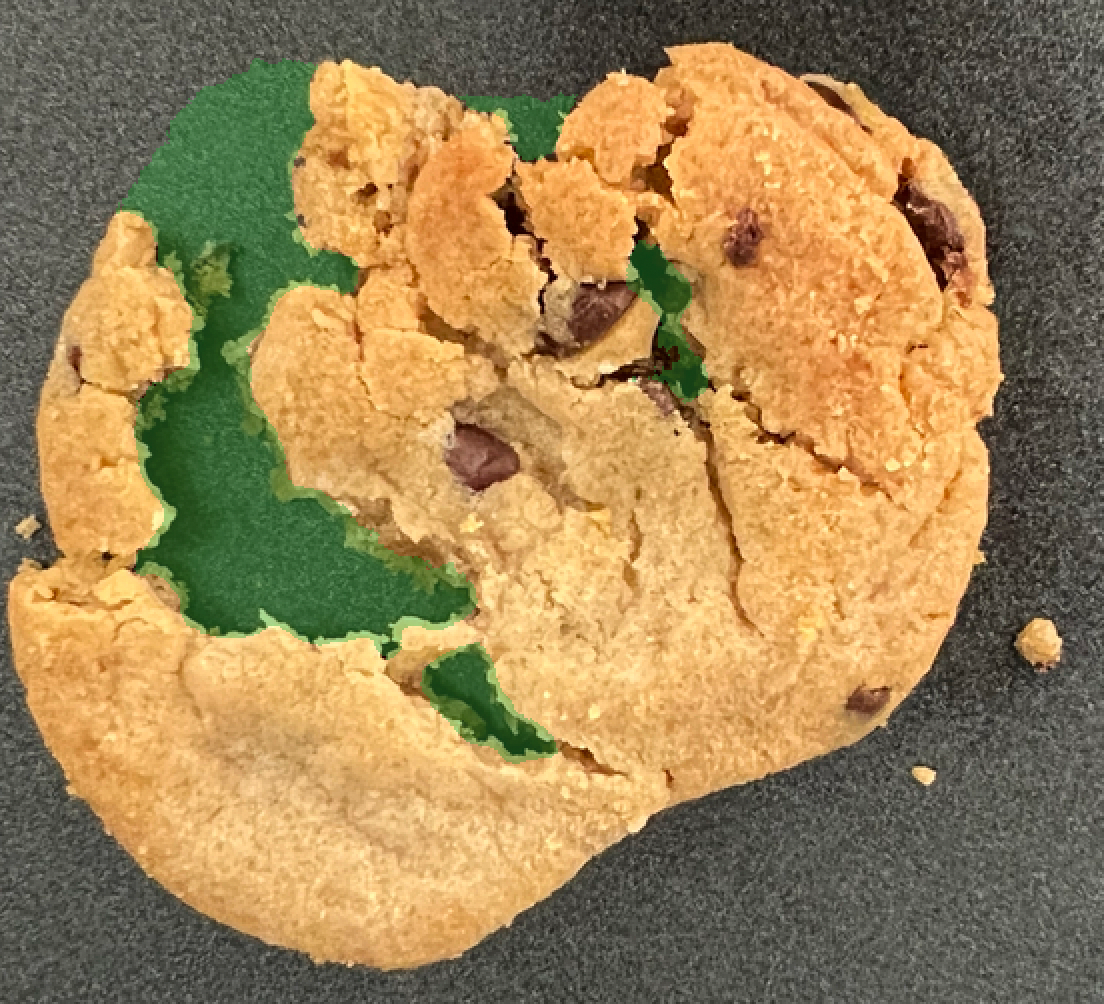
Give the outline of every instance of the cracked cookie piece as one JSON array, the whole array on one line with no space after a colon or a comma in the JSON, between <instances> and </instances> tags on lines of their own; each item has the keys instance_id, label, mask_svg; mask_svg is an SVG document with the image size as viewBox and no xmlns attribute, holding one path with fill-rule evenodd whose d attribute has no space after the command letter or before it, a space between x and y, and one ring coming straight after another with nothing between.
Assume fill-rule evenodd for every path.
<instances>
[{"instance_id":1,"label":"cracked cookie piece","mask_svg":"<svg viewBox=\"0 0 1104 1004\"><path fill-rule=\"evenodd\" d=\"M163 509L143 477L134 429L137 400L149 384L188 364L193 314L170 271L156 265L154 234L148 224L134 213L120 212L112 220L93 261L92 271L63 317L61 334L42 392L37 421L41 484L54 541L65 554L102 553L134 556L163 522Z\"/></svg>"},{"instance_id":2,"label":"cracked cookie piece","mask_svg":"<svg viewBox=\"0 0 1104 1004\"><path fill-rule=\"evenodd\" d=\"M1035 618L1026 625L1017 637L1015 645L1020 654L1040 672L1045 672L1055 667L1061 659L1062 647L1062 640L1053 622L1043 618Z\"/></svg>"}]
</instances>

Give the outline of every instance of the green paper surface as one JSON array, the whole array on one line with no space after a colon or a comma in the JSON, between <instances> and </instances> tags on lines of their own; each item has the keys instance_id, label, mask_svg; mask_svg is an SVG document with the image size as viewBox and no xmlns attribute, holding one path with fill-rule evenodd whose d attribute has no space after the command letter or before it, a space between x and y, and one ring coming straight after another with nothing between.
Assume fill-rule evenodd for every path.
<instances>
[{"instance_id":1,"label":"green paper surface","mask_svg":"<svg viewBox=\"0 0 1104 1004\"><path fill-rule=\"evenodd\" d=\"M512 704L499 687L490 658L481 646L467 646L445 656L424 668L421 688L438 712L448 719L467 741L495 748L506 760L517 761L555 753L557 748L554 738L542 727L517 715Z\"/></svg>"},{"instance_id":2,"label":"green paper surface","mask_svg":"<svg viewBox=\"0 0 1104 1004\"><path fill-rule=\"evenodd\" d=\"M708 386L708 377L702 360L689 348L680 317L691 301L692 291L690 283L666 258L657 245L639 241L631 255L627 278L630 287L660 315L661 322L656 334L656 345L674 358L658 376L682 400L693 400Z\"/></svg>"}]
</instances>

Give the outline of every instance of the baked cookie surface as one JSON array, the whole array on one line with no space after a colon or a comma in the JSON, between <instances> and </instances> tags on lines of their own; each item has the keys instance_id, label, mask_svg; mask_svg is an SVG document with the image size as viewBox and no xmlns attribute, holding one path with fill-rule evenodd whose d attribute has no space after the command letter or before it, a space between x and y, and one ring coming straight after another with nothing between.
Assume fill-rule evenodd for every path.
<instances>
[{"instance_id":1,"label":"baked cookie surface","mask_svg":"<svg viewBox=\"0 0 1104 1004\"><path fill-rule=\"evenodd\" d=\"M504 120L350 63L321 65L310 87L314 120L290 171L299 225L308 243L349 256L362 270L355 294L301 284L283 294L249 348L252 395L282 442L292 483L329 494L401 552L460 569L478 595L475 615L441 631L409 626L389 661L368 638L314 646L275 627L245 638L211 637L183 619L163 583L133 572L134 555L159 529L162 507L143 477L134 430L135 402L147 385L186 363L193 313L167 270L157 267L152 230L136 215L118 214L65 321L38 415L44 494L63 559L54 569L22 571L10 587L13 646L35 719L75 789L151 875L200 910L262 938L329 960L406 967L457 954L569 879L589 858L669 804L779 770L856 740L884 721L931 665L967 584L986 516L987 456L976 431L1000 380L981 217L940 152L873 107L855 87L816 77L807 85L725 45L679 46L654 82L613 73L567 114L554 157L519 163ZM556 754L516 764L464 740L418 691L424 669L445 652L474 643L484 646L515 709L555 736ZM692 285L681 323L703 355L711 386L694 400L679 399L664 381L658 316L634 282L636 242L655 243Z\"/></svg>"}]
</instances>

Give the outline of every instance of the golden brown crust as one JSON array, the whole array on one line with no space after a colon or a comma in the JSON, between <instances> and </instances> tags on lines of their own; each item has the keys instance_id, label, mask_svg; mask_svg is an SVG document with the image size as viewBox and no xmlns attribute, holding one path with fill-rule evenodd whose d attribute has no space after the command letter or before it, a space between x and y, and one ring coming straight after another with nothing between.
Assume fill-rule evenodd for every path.
<instances>
[{"instance_id":1,"label":"golden brown crust","mask_svg":"<svg viewBox=\"0 0 1104 1004\"><path fill-rule=\"evenodd\" d=\"M404 243L410 188L427 155L458 126L464 111L459 102L435 88L417 88L408 83L400 85L375 68L366 69L346 60L340 64L322 62L311 81L310 104L315 119L293 164L292 184L300 227L306 240L316 247L343 252L363 268L401 261L406 253Z\"/></svg>"}]
</instances>

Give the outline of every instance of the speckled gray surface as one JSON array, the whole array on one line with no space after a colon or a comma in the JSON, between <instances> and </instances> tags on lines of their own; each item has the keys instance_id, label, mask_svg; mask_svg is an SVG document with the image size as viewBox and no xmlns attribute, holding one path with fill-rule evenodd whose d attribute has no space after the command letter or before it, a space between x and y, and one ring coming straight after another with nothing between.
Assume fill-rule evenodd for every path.
<instances>
[{"instance_id":1,"label":"speckled gray surface","mask_svg":"<svg viewBox=\"0 0 1104 1004\"><path fill-rule=\"evenodd\" d=\"M64 308L86 273L90 253L112 211L196 89L246 68L251 59L348 57L460 93L581 93L611 68L652 73L673 41L727 39L792 71L819 70L858 80L883 106L945 147L988 217L1007 380L985 433L993 453L993 512L982 566L933 673L884 731L859 746L777 777L670 811L588 866L569 886L461 959L403 975L320 967L209 922L145 879L84 806L65 797L61 774L36 734L10 663L5 616L0 651L0 1002L480 1001L751 1002L1063 1002L1104 1000L1104 728L1104 487L1104 355L1104 6L1097 0L677 3L369 2L151 4L30 1L0 8L0 276L0 572L7 581L22 555L49 559L48 533L25 545L9 528L41 507L32 441L34 403ZM1015 631L1033 615L1053 616L1066 639L1066 660L1053 674L1039 677L1013 655ZM936 786L923 790L908 774L916 762L939 768Z\"/></svg>"}]
</instances>

